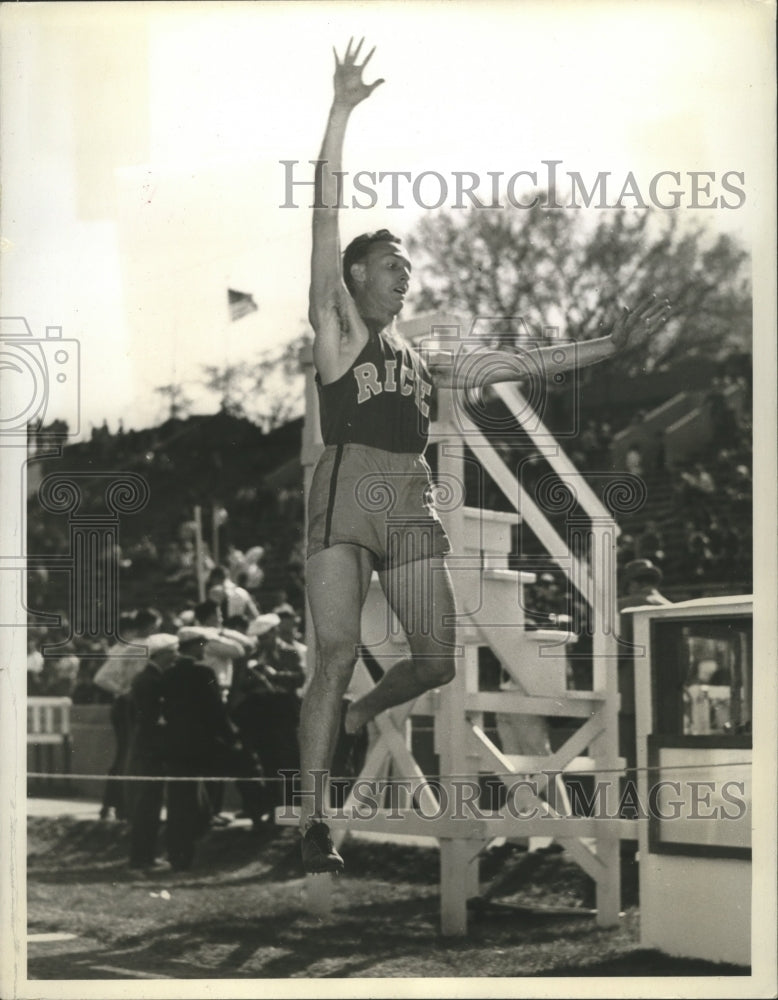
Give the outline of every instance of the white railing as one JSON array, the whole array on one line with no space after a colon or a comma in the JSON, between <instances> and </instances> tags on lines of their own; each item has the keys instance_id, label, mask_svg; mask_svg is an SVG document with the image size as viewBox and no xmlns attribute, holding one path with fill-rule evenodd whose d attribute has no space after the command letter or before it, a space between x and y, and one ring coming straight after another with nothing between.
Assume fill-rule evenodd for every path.
<instances>
[{"instance_id":1,"label":"white railing","mask_svg":"<svg viewBox=\"0 0 778 1000\"><path fill-rule=\"evenodd\" d=\"M70 737L70 710L73 703L69 697L28 697L27 702L27 744L62 744L68 741Z\"/></svg>"}]
</instances>

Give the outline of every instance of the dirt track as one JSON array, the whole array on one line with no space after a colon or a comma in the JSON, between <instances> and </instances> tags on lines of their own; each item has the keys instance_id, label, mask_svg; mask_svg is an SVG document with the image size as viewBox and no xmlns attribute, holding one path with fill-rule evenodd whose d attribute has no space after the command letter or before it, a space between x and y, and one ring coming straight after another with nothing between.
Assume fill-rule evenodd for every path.
<instances>
[{"instance_id":1,"label":"dirt track","mask_svg":"<svg viewBox=\"0 0 778 1000\"><path fill-rule=\"evenodd\" d=\"M743 975L749 970L667 957L639 949L639 919L635 879L625 872L625 913L617 928L599 929L590 910L591 890L587 877L562 854L536 855L513 851L498 852L482 860L482 894L502 880L499 896L473 901L468 937L447 939L439 933L438 855L434 849L350 841L345 848L347 874L336 878L332 912L324 918L310 915L304 878L300 875L297 832L286 828L260 837L237 825L213 831L200 843L196 866L190 873L137 876L126 867L126 827L92 820L32 817L28 829L28 901L30 934L70 934L74 937L56 940L32 939L29 950L29 979L265 979L367 977L457 977Z\"/></svg>"}]
</instances>

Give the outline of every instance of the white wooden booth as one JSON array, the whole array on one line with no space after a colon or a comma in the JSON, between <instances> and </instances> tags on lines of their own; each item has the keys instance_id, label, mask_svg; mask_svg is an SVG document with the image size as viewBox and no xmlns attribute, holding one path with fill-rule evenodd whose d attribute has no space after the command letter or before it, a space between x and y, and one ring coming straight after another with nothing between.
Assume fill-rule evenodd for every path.
<instances>
[{"instance_id":1,"label":"white wooden booth","mask_svg":"<svg viewBox=\"0 0 778 1000\"><path fill-rule=\"evenodd\" d=\"M732 596L689 601L667 606L630 609L633 621L639 798L648 818L639 824L641 944L658 949L669 954L743 965L751 964L752 687L753 667L753 597Z\"/></svg>"}]
</instances>

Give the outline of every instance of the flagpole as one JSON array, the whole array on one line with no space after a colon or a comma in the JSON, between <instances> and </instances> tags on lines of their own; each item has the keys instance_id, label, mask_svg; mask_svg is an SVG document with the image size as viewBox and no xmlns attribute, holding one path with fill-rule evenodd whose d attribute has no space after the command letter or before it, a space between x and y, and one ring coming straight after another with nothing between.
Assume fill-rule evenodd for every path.
<instances>
[{"instance_id":1,"label":"flagpole","mask_svg":"<svg viewBox=\"0 0 778 1000\"><path fill-rule=\"evenodd\" d=\"M220 561L219 554L219 518L220 510L217 504L212 507L212 552L215 565L219 565Z\"/></svg>"},{"instance_id":2,"label":"flagpole","mask_svg":"<svg viewBox=\"0 0 778 1000\"><path fill-rule=\"evenodd\" d=\"M205 580L203 550L202 525L202 507L197 504L194 508L195 530L196 571L197 577L199 600L201 602L205 600Z\"/></svg>"}]
</instances>

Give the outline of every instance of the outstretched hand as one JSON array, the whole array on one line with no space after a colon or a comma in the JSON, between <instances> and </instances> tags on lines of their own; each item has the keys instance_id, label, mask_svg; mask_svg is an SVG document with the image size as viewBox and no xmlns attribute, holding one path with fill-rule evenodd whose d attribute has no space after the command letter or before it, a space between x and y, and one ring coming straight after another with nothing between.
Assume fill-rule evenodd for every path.
<instances>
[{"instance_id":1,"label":"outstretched hand","mask_svg":"<svg viewBox=\"0 0 778 1000\"><path fill-rule=\"evenodd\" d=\"M369 96L384 80L379 79L368 85L362 79L362 73L376 48L371 49L360 65L356 62L364 40L360 40L352 53L353 37L349 42L342 60L338 56L337 51L333 49L336 65L334 77L334 102L346 108L351 109Z\"/></svg>"},{"instance_id":2,"label":"outstretched hand","mask_svg":"<svg viewBox=\"0 0 778 1000\"><path fill-rule=\"evenodd\" d=\"M637 342L643 337L659 330L668 321L671 311L669 300L658 300L655 294L642 299L632 310L625 306L611 331L610 337L615 348L620 351Z\"/></svg>"}]
</instances>

